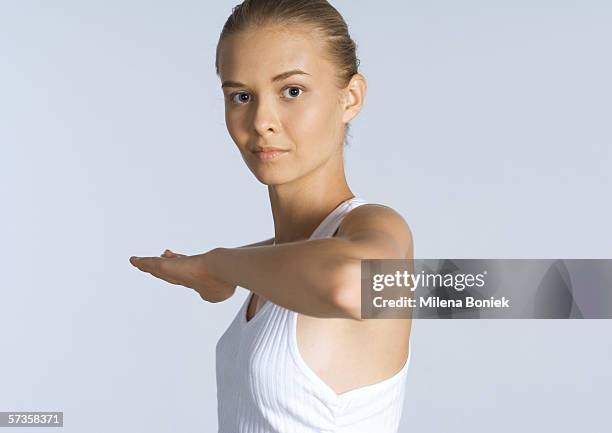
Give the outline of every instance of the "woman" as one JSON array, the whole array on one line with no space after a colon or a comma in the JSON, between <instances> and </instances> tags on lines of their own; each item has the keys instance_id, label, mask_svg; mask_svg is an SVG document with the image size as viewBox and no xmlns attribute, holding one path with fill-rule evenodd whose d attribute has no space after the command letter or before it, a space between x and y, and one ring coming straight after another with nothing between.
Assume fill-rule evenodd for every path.
<instances>
[{"instance_id":1,"label":"woman","mask_svg":"<svg viewBox=\"0 0 612 433\"><path fill-rule=\"evenodd\" d=\"M409 354L410 319L361 320L360 259L413 259L412 233L403 218L391 208L369 203L351 193L344 174L343 150L349 123L362 108L366 90L365 77L358 72L355 45L340 14L326 1L247 0L235 8L225 24L218 43L216 65L225 98L226 125L248 168L268 189L275 229L274 238L237 248L216 248L203 254L188 256L166 250L161 257L131 258L131 264L169 282L195 289L205 301L220 302L234 295L237 285L251 292L216 346L217 386L219 432L261 432L397 432L402 409Z\"/></svg>"}]
</instances>

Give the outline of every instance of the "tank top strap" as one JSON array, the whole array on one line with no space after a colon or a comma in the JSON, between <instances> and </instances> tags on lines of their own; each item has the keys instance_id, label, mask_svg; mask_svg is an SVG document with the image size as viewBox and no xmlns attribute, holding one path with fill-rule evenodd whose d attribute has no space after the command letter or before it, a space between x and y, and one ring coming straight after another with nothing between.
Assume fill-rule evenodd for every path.
<instances>
[{"instance_id":1,"label":"tank top strap","mask_svg":"<svg viewBox=\"0 0 612 433\"><path fill-rule=\"evenodd\" d=\"M353 209L359 206L370 203L362 197L354 197L343 202L335 208L332 212L327 215L315 230L314 230L309 239L316 239L328 237L333 237L341 223L345 215Z\"/></svg>"},{"instance_id":2,"label":"tank top strap","mask_svg":"<svg viewBox=\"0 0 612 433\"><path fill-rule=\"evenodd\" d=\"M318 239L328 237L333 237L345 215L353 209L369 202L361 197L354 197L343 202L328 214L312 233L309 239ZM268 320L273 316L284 314L290 316L295 313L269 301L265 300L259 310L249 322L246 322L246 314L252 295L248 294L244 302L239 313L242 317L239 321L245 326L255 319L259 316L267 315L270 316ZM266 311L268 306L271 311Z\"/></svg>"}]
</instances>

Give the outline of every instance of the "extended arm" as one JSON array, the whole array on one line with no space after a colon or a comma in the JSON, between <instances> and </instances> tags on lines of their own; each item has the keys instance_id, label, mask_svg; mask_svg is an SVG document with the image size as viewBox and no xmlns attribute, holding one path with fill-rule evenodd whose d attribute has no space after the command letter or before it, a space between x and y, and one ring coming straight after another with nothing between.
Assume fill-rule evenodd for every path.
<instances>
[{"instance_id":1,"label":"extended arm","mask_svg":"<svg viewBox=\"0 0 612 433\"><path fill-rule=\"evenodd\" d=\"M206 253L190 256L180 255L167 251L160 257L131 257L130 262L141 270L171 283L191 288L197 291L204 300L211 302L221 302L232 296L237 286L245 287L264 298L288 309L311 316L325 318L347 318L361 320L361 259L412 259L412 240L409 228L401 216L387 206L373 205L363 205L349 212L344 218L335 237L308 240L272 245L272 239L234 248L216 248Z\"/></svg>"},{"instance_id":2,"label":"extended arm","mask_svg":"<svg viewBox=\"0 0 612 433\"><path fill-rule=\"evenodd\" d=\"M260 246L273 245L274 241L274 238L271 238L266 240L257 242L255 243L244 245L237 248L242 248L255 247Z\"/></svg>"},{"instance_id":3,"label":"extended arm","mask_svg":"<svg viewBox=\"0 0 612 433\"><path fill-rule=\"evenodd\" d=\"M392 258L407 258L412 247L409 229L402 217L389 208L381 206L363 206L350 212L344 219L336 237L292 242L275 245L235 248L217 248L207 253L211 274L220 280L246 288L268 300L293 311L316 317L360 318L361 259Z\"/></svg>"},{"instance_id":4,"label":"extended arm","mask_svg":"<svg viewBox=\"0 0 612 433\"><path fill-rule=\"evenodd\" d=\"M231 284L247 288L260 296L288 309L316 317L340 317L343 313L336 303L341 279L345 271L344 267L353 249L348 241L336 238L326 238L300 241L267 246L232 248L217 248L208 253L210 257L210 272L217 278Z\"/></svg>"}]
</instances>

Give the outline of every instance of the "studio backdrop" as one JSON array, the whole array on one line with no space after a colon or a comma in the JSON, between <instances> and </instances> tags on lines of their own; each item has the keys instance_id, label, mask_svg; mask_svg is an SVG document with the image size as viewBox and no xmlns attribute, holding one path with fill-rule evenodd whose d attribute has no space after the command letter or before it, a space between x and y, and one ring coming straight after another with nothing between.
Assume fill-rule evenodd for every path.
<instances>
[{"instance_id":1,"label":"studio backdrop","mask_svg":"<svg viewBox=\"0 0 612 433\"><path fill-rule=\"evenodd\" d=\"M218 247L235 247L274 236L267 190L248 170L225 127L221 85L214 69L215 48L223 23L237 1L4 1L0 1L0 227L2 276L0 286L0 411L62 412L64 432L216 432L215 344L244 301L247 291L241 288L231 299L217 304L205 302L193 291L135 272L128 259L131 255L155 256L166 248L192 255ZM364 109L352 122L345 156L347 177L352 190L369 201L393 206L411 226L416 259L612 259L612 129L611 3L602 0L380 1L332 1L348 22L368 88ZM401 432L612 432L609 406L612 383L612 321L608 319L506 318L464 320L439 315L413 319L411 354Z\"/></svg>"}]
</instances>

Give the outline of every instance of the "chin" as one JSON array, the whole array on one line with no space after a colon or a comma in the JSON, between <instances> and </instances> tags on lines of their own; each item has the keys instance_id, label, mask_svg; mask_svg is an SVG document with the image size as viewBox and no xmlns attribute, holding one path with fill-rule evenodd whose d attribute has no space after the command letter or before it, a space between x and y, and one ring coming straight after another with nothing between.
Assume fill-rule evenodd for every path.
<instances>
[{"instance_id":1,"label":"chin","mask_svg":"<svg viewBox=\"0 0 612 433\"><path fill-rule=\"evenodd\" d=\"M272 175L270 174L255 174L256 177L259 182L263 184L268 186L279 185L287 182L287 180L283 179L279 176Z\"/></svg>"},{"instance_id":2,"label":"chin","mask_svg":"<svg viewBox=\"0 0 612 433\"><path fill-rule=\"evenodd\" d=\"M296 177L292 176L288 176L277 168L256 167L250 169L259 182L265 185L270 186L283 184L291 181Z\"/></svg>"}]
</instances>

